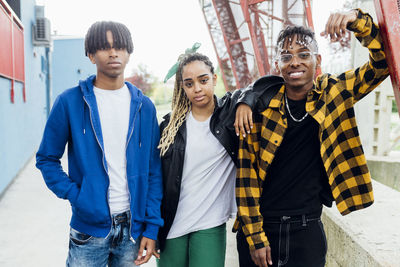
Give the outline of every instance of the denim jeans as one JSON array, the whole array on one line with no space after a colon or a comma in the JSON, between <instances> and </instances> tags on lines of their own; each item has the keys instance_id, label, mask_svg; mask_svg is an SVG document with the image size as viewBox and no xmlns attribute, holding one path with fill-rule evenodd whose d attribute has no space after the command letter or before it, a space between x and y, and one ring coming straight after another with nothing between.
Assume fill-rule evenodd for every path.
<instances>
[{"instance_id":1,"label":"denim jeans","mask_svg":"<svg viewBox=\"0 0 400 267\"><path fill-rule=\"evenodd\" d=\"M107 266L111 267L115 266L124 267L135 267L134 261L137 257L140 244L140 238L134 243L130 238L129 227L130 229L130 211L112 216L113 221L111 230L106 238L98 238L79 232L72 228L71 228L70 232L69 251L66 266L70 267L81 266L96 267Z\"/></svg>"},{"instance_id":2,"label":"denim jeans","mask_svg":"<svg viewBox=\"0 0 400 267\"><path fill-rule=\"evenodd\" d=\"M327 250L326 238L322 223L320 219L320 213L315 216L316 214L299 216L283 216L279 218L264 218L264 223L263 227L268 239L270 243L273 267L324 267ZM240 267L256 267L251 258L249 248L243 232L240 229L237 234L237 247L239 255Z\"/></svg>"}]
</instances>

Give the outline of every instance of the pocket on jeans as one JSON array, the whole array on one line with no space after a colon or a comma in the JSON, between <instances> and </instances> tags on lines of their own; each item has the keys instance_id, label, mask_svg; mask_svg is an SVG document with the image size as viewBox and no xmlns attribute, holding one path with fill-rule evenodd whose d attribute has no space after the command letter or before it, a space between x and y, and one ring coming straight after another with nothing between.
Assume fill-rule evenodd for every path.
<instances>
[{"instance_id":1,"label":"pocket on jeans","mask_svg":"<svg viewBox=\"0 0 400 267\"><path fill-rule=\"evenodd\" d=\"M70 230L70 240L76 245L83 245L89 242L93 237L93 236L83 233L80 232L72 228Z\"/></svg>"},{"instance_id":2,"label":"pocket on jeans","mask_svg":"<svg viewBox=\"0 0 400 267\"><path fill-rule=\"evenodd\" d=\"M325 248L325 255L327 252L327 240L323 225L322 221L320 220L318 220L318 224L321 230L322 235L324 240Z\"/></svg>"}]
</instances>

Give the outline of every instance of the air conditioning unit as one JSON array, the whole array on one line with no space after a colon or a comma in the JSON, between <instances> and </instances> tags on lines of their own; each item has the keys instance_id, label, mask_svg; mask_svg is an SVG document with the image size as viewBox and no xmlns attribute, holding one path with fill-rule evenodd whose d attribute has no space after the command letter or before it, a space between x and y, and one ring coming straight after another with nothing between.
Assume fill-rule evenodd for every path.
<instances>
[{"instance_id":1,"label":"air conditioning unit","mask_svg":"<svg viewBox=\"0 0 400 267\"><path fill-rule=\"evenodd\" d=\"M50 21L46 18L44 16L44 6L37 6L35 7L36 11L36 16L35 25L33 25L33 45L38 46L45 46L49 47L51 43L51 34Z\"/></svg>"}]
</instances>

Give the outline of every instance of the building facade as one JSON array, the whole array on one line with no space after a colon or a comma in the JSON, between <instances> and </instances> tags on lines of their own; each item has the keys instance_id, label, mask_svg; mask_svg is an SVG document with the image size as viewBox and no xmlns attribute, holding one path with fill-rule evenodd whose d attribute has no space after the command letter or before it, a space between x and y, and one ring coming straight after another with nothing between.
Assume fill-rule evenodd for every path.
<instances>
[{"instance_id":1,"label":"building facade","mask_svg":"<svg viewBox=\"0 0 400 267\"><path fill-rule=\"evenodd\" d=\"M0 33L4 39L0 43L0 192L0 197L9 185L35 153L39 145L48 114L55 99L61 92L76 85L80 79L84 79L95 72L96 68L84 54L84 39L80 37L50 36L50 23L44 16L44 7L36 5L35 0L0 0Z\"/></svg>"},{"instance_id":2,"label":"building facade","mask_svg":"<svg viewBox=\"0 0 400 267\"><path fill-rule=\"evenodd\" d=\"M51 103L53 103L57 96L66 89L76 86L79 80L85 79L89 76L96 73L96 66L90 62L89 58L85 56L84 45L84 37L64 36L58 36L56 35L52 37L53 46L51 66Z\"/></svg>"},{"instance_id":3,"label":"building facade","mask_svg":"<svg viewBox=\"0 0 400 267\"><path fill-rule=\"evenodd\" d=\"M35 0L19 0L8 1L0 0L0 31L3 40L0 45L0 85L0 194L4 192L13 179L33 155L38 147L47 115L47 101L49 93L47 70L46 72L47 60L46 46L34 46L34 38L33 31L36 24Z\"/></svg>"}]
</instances>

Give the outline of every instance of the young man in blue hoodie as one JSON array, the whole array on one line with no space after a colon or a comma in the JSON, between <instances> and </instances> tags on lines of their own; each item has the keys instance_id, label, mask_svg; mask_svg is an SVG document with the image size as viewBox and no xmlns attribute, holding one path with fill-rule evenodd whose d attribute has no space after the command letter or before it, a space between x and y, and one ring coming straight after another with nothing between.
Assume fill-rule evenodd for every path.
<instances>
[{"instance_id":1,"label":"young man in blue hoodie","mask_svg":"<svg viewBox=\"0 0 400 267\"><path fill-rule=\"evenodd\" d=\"M131 34L125 25L114 22L96 22L89 29L85 39L85 52L93 64L97 65L97 74L84 81L80 81L78 86L65 91L56 99L45 128L43 138L37 156L37 168L40 169L47 185L58 197L69 200L72 210L69 250L66 266L136 266L147 262L154 253L156 257L155 244L159 228L163 223L160 213L160 204L162 197L162 179L159 152L157 148L159 141L159 129L154 105L139 89L124 80L124 69L133 50ZM68 144L68 174L63 170L60 161L65 149Z\"/></svg>"}]
</instances>

